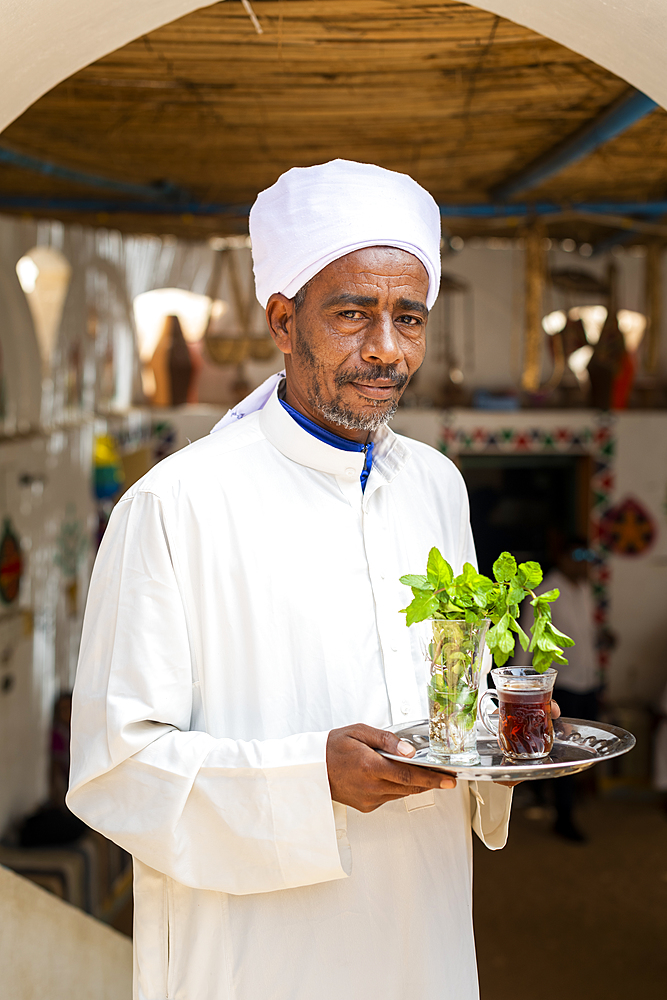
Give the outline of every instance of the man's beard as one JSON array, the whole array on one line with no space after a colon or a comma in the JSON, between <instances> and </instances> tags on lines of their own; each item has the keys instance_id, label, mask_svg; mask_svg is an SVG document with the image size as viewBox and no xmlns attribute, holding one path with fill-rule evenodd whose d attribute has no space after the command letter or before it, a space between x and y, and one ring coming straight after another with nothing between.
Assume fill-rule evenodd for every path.
<instances>
[{"instance_id":1,"label":"man's beard","mask_svg":"<svg viewBox=\"0 0 667 1000\"><path fill-rule=\"evenodd\" d=\"M368 400L368 405L374 408L371 412L355 413L349 406L345 406L338 395L329 401L324 401L316 395L310 402L326 420L348 429L367 431L374 431L389 421L397 411L399 400ZM385 379L391 377L385 368L381 377ZM374 381L366 376L363 381L367 384Z\"/></svg>"},{"instance_id":2,"label":"man's beard","mask_svg":"<svg viewBox=\"0 0 667 1000\"><path fill-rule=\"evenodd\" d=\"M324 398L320 376L323 367L317 360L301 332L297 330L297 352L310 370L310 381L308 399L311 405L329 422L350 430L374 431L389 421L397 411L400 396L409 379L407 374L397 372L394 366L371 365L346 369L338 372L334 379L334 383L339 392L331 399ZM347 384L353 382L371 384L377 380L390 381L396 386L397 396L392 400L367 400L365 408L372 407L372 412L357 413L342 401L341 389Z\"/></svg>"}]
</instances>

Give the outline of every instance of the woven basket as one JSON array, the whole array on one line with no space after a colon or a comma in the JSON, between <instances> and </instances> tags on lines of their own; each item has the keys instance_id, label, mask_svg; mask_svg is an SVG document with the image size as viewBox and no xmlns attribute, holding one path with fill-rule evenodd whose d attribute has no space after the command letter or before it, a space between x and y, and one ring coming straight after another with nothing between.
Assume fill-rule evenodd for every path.
<instances>
[{"instance_id":1,"label":"woven basket","mask_svg":"<svg viewBox=\"0 0 667 1000\"><path fill-rule=\"evenodd\" d=\"M205 335L204 344L207 356L216 365L237 365L244 361L248 355L249 343L248 338L233 338Z\"/></svg>"},{"instance_id":2,"label":"woven basket","mask_svg":"<svg viewBox=\"0 0 667 1000\"><path fill-rule=\"evenodd\" d=\"M248 352L251 359L258 361L269 361L273 356L276 349L276 345L271 337L266 336L261 338L256 337L248 339Z\"/></svg>"}]
</instances>

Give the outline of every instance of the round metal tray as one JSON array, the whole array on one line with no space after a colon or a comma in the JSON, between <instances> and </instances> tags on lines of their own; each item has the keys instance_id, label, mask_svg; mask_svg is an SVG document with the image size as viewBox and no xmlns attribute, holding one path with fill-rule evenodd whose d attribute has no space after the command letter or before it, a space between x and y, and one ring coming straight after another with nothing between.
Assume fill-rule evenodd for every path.
<instances>
[{"instance_id":1,"label":"round metal tray","mask_svg":"<svg viewBox=\"0 0 667 1000\"><path fill-rule=\"evenodd\" d=\"M480 763L462 765L445 762L430 754L428 735L428 720L396 725L388 729L414 746L417 752L414 758L405 758L380 751L382 755L391 759L450 773L467 780L521 781L560 777L582 771L602 761L608 760L626 753L635 746L635 737L626 730L606 724L578 719L560 718L554 722L554 744L551 754L545 758L533 761L513 761L503 755L495 737L478 727L477 744Z\"/></svg>"}]
</instances>

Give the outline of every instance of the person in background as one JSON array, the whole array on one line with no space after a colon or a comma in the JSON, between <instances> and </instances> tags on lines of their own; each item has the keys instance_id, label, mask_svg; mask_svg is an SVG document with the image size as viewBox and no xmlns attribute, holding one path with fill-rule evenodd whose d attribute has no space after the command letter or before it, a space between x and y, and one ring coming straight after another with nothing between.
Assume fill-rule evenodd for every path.
<instances>
[{"instance_id":1,"label":"person in background","mask_svg":"<svg viewBox=\"0 0 667 1000\"><path fill-rule=\"evenodd\" d=\"M71 692L63 692L57 698L54 707L53 727L51 734L51 756L50 779L51 801L54 806L65 808L65 797L67 792L69 780L71 725L72 697Z\"/></svg>"},{"instance_id":2,"label":"person in background","mask_svg":"<svg viewBox=\"0 0 667 1000\"><path fill-rule=\"evenodd\" d=\"M654 787L661 797L661 805L667 817L667 685L662 692L658 708L658 722L654 742L653 765L653 781Z\"/></svg>"},{"instance_id":3,"label":"person in background","mask_svg":"<svg viewBox=\"0 0 667 1000\"><path fill-rule=\"evenodd\" d=\"M567 665L554 664L558 672L553 695L564 717L595 720L598 714L599 676L593 596L589 578L589 568L594 556L585 539L572 536L560 539L555 552L555 565L546 575L542 583L534 592L541 594L557 588L561 594L557 602L551 605L553 621L556 627L574 639L575 646L566 650ZM551 782L556 812L554 833L573 842L583 842L587 839L574 821L575 777L557 778ZM530 664L531 655L520 650L514 659L518 666Z\"/></svg>"},{"instance_id":4,"label":"person in background","mask_svg":"<svg viewBox=\"0 0 667 1000\"><path fill-rule=\"evenodd\" d=\"M57 846L74 842L86 832L87 826L66 807L65 798L68 786L70 759L70 732L72 697L70 692L61 692L54 703L53 727L51 733L51 751L49 781L49 800L45 802L33 813L24 820L19 830L19 844L24 847L42 847Z\"/></svg>"}]
</instances>

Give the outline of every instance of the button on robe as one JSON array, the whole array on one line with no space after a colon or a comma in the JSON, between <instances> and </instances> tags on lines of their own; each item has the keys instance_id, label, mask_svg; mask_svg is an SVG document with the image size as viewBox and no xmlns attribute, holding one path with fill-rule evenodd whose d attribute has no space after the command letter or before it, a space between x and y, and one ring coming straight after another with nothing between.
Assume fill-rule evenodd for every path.
<instances>
[{"instance_id":1,"label":"button on robe","mask_svg":"<svg viewBox=\"0 0 667 1000\"><path fill-rule=\"evenodd\" d=\"M455 465L435 450L382 429L374 434L374 463L363 495L359 480L364 454L340 451L310 436L282 409L275 392L264 409L164 460L128 492L115 507L96 562L88 598L74 698L70 809L134 855L135 870L135 1000L369 1000L403 1000L408 993L441 1000L473 1000L478 997L471 915L471 826L492 850L504 846L512 793L491 783L423 793L364 814L331 801L325 759L328 730L358 722L383 727L427 716L426 665L400 610L411 598L397 578L425 565L429 548L436 543L456 571L474 557L465 489Z\"/></svg>"}]
</instances>

